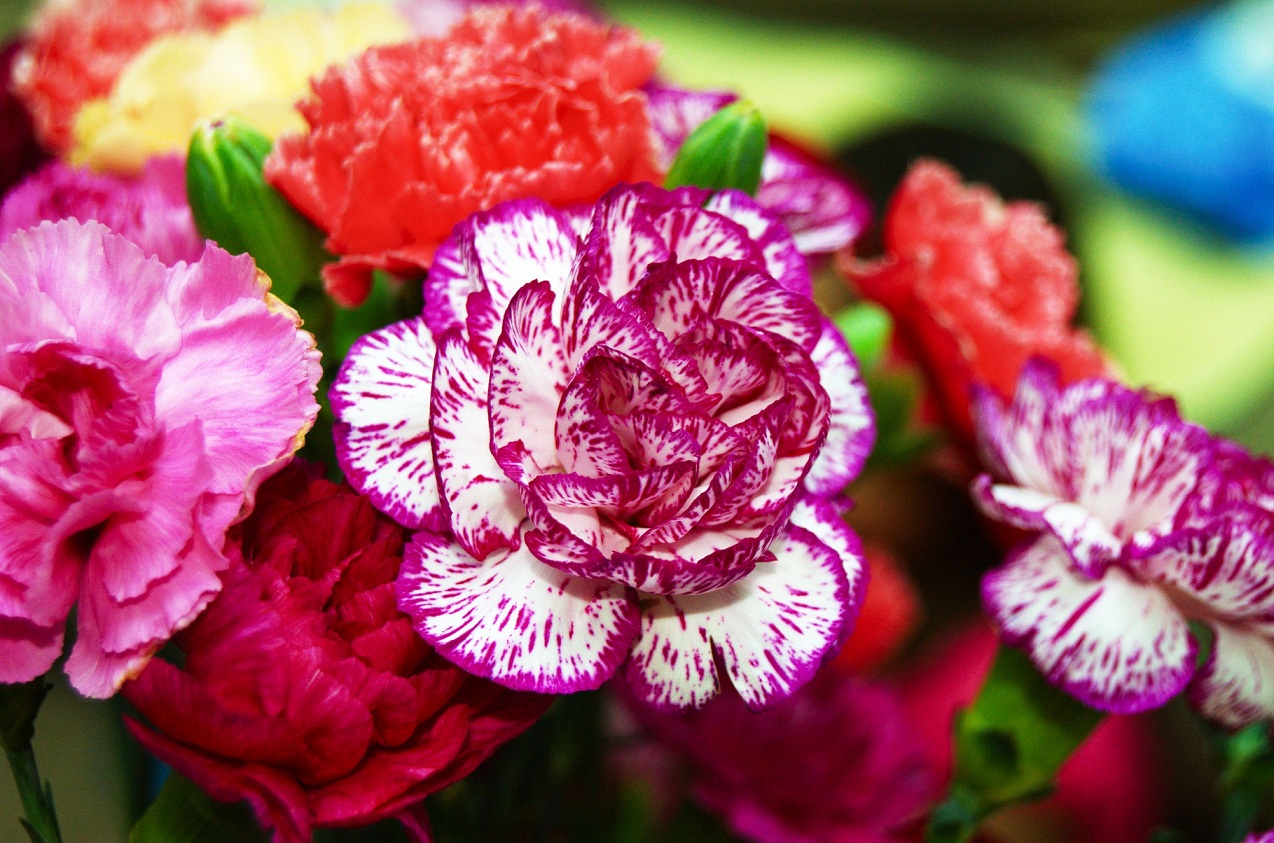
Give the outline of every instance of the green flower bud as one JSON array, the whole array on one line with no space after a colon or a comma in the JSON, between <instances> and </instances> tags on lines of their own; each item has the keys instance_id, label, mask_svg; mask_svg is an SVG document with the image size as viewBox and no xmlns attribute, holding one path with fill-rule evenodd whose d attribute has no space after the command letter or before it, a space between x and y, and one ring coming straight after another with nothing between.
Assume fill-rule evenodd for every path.
<instances>
[{"instance_id":1,"label":"green flower bud","mask_svg":"<svg viewBox=\"0 0 1274 843\"><path fill-rule=\"evenodd\" d=\"M762 165L768 142L767 122L750 102L738 101L726 106L706 121L687 138L676 156L665 183L669 189L690 185L715 190L735 188L754 196L760 184Z\"/></svg>"},{"instance_id":2,"label":"green flower bud","mask_svg":"<svg viewBox=\"0 0 1274 843\"><path fill-rule=\"evenodd\" d=\"M187 197L199 232L233 254L248 253L271 279L273 294L290 303L304 286L319 283L321 266L333 259L322 247L323 233L296 211L263 177L263 163L272 148L272 141L240 117L229 116L197 126L189 147L186 168Z\"/></svg>"}]
</instances>

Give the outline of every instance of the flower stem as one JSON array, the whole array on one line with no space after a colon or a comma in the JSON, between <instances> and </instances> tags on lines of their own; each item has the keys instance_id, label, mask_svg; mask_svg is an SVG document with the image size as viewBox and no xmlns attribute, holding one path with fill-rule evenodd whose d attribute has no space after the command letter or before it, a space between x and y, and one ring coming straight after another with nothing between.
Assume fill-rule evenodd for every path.
<instances>
[{"instance_id":1,"label":"flower stem","mask_svg":"<svg viewBox=\"0 0 1274 843\"><path fill-rule=\"evenodd\" d=\"M0 685L0 737L19 792L25 815L21 821L33 843L62 843L50 787L40 777L31 740L34 734L34 721L49 687L42 677L31 682L17 685Z\"/></svg>"}]
</instances>

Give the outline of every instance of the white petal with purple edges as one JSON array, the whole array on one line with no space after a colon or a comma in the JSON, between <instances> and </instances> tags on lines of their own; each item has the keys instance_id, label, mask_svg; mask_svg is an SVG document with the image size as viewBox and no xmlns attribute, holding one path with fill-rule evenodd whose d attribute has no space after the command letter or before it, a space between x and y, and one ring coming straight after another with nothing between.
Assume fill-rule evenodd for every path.
<instances>
[{"instance_id":1,"label":"white petal with purple edges","mask_svg":"<svg viewBox=\"0 0 1274 843\"><path fill-rule=\"evenodd\" d=\"M982 462L1001 478L1059 499L1068 497L1068 488L1059 476L1067 467L1069 445L1064 430L1051 411L1059 404L1058 372L1054 365L1036 359L1028 363L1019 379L1013 401L1006 409L995 392L984 388L976 389L972 407Z\"/></svg>"},{"instance_id":2,"label":"white petal with purple edges","mask_svg":"<svg viewBox=\"0 0 1274 843\"><path fill-rule=\"evenodd\" d=\"M603 347L639 360L651 366L657 366L659 362L659 347L656 341L654 328L640 311L630 308L625 310L603 294L596 281L588 277L574 280L563 304L562 321L562 337L567 367L573 372L585 354L595 348Z\"/></svg>"},{"instance_id":3,"label":"white petal with purple edges","mask_svg":"<svg viewBox=\"0 0 1274 843\"><path fill-rule=\"evenodd\" d=\"M699 708L719 693L719 681L713 655L718 653L734 686L751 709L760 710L788 697L814 674L825 654L837 640L850 609L850 591L844 563L838 553L802 527L792 526L771 546L777 561L758 564L750 575L728 587L704 594L660 598L643 607L640 633L622 672L636 696L662 711Z\"/></svg>"},{"instance_id":4,"label":"white petal with purple edges","mask_svg":"<svg viewBox=\"0 0 1274 843\"><path fill-rule=\"evenodd\" d=\"M849 503L843 499L838 502L825 498L807 496L801 498L793 508L790 523L808 530L839 556L844 567L848 584L847 617L840 634L839 643L843 643L851 634L863 604L870 574L861 541L842 516Z\"/></svg>"},{"instance_id":5,"label":"white petal with purple edges","mask_svg":"<svg viewBox=\"0 0 1274 843\"><path fill-rule=\"evenodd\" d=\"M1214 635L1213 650L1191 683L1188 692L1189 701L1206 718L1228 728L1237 729L1257 721L1274 718L1274 629L1267 625L1263 629L1215 622L1211 625Z\"/></svg>"},{"instance_id":6,"label":"white petal with purple edges","mask_svg":"<svg viewBox=\"0 0 1274 843\"><path fill-rule=\"evenodd\" d=\"M569 693L597 688L611 676L626 656L637 629L638 611L635 596L625 588L608 582L571 577L540 562L523 546L518 551L495 553L479 564L456 545L439 536L422 531L406 549L397 587L399 607L411 617L419 634L442 655L468 671L513 689L549 693Z\"/></svg>"},{"instance_id":7,"label":"white petal with purple edges","mask_svg":"<svg viewBox=\"0 0 1274 843\"><path fill-rule=\"evenodd\" d=\"M829 320L824 319L822 333L811 355L822 385L831 400L830 424L826 440L804 480L805 488L816 495L827 496L839 493L858 475L871 451L875 438L875 418L857 362L843 336Z\"/></svg>"},{"instance_id":8,"label":"white petal with purple edges","mask_svg":"<svg viewBox=\"0 0 1274 843\"><path fill-rule=\"evenodd\" d=\"M466 302L470 293L478 291L479 283L477 279L470 279L461 255L460 243L454 232L437 250L423 285L424 306L422 315L435 339L440 338L448 331L464 324L466 313Z\"/></svg>"},{"instance_id":9,"label":"white petal with purple edges","mask_svg":"<svg viewBox=\"0 0 1274 843\"><path fill-rule=\"evenodd\" d=\"M460 251L470 275L477 272L485 289L491 293L498 317L502 320L504 311L513 295L524 286L534 281L546 281L558 297L566 290L580 243L567 215L536 199L522 199L503 203L490 210L474 214L460 227Z\"/></svg>"},{"instance_id":10,"label":"white petal with purple edges","mask_svg":"<svg viewBox=\"0 0 1274 843\"><path fill-rule=\"evenodd\" d=\"M442 494L447 502L452 530L457 540L474 558L481 559L500 547L512 549L518 545L518 526L526 515L516 485L507 478L491 452L488 410L489 373L456 331L444 337L438 348L434 371L430 421L437 476Z\"/></svg>"},{"instance_id":11,"label":"white petal with purple edges","mask_svg":"<svg viewBox=\"0 0 1274 843\"><path fill-rule=\"evenodd\" d=\"M791 233L798 248L804 254L828 254L850 244L866 227L871 215L869 204L848 182L833 170L794 146L773 137L763 163L761 184L756 195L757 203L779 217Z\"/></svg>"},{"instance_id":12,"label":"white petal with purple edges","mask_svg":"<svg viewBox=\"0 0 1274 843\"><path fill-rule=\"evenodd\" d=\"M643 199L644 191L632 185L619 185L607 193L595 206L589 232L580 251L576 275L581 278L591 278L603 285L602 292L613 300L617 300L628 293L653 263L669 259L671 253L665 240L639 207Z\"/></svg>"},{"instance_id":13,"label":"white petal with purple edges","mask_svg":"<svg viewBox=\"0 0 1274 843\"><path fill-rule=\"evenodd\" d=\"M770 210L762 207L752 198L739 190L722 190L713 195L705 205L706 209L721 214L744 228L762 254L767 271L788 291L812 299L812 280L807 263L788 230Z\"/></svg>"},{"instance_id":14,"label":"white petal with purple edges","mask_svg":"<svg viewBox=\"0 0 1274 843\"><path fill-rule=\"evenodd\" d=\"M441 529L447 524L434 473L434 456L429 427L432 376L436 347L424 320L417 318L398 323L364 336L353 345L329 393L337 423L333 431L338 461L349 483L381 510L406 527Z\"/></svg>"},{"instance_id":15,"label":"white petal with purple edges","mask_svg":"<svg viewBox=\"0 0 1274 843\"><path fill-rule=\"evenodd\" d=\"M547 282L534 282L519 290L513 297L505 313L504 324L492 358L489 389L490 425L492 449L497 450L515 441L521 441L541 467L550 467L558 464L554 425L560 399L566 385L568 372L563 353L560 334L551 319L553 294Z\"/></svg>"},{"instance_id":16,"label":"white petal with purple edges","mask_svg":"<svg viewBox=\"0 0 1274 843\"><path fill-rule=\"evenodd\" d=\"M1155 585L1139 583L1119 567L1108 567L1100 579L1092 579L1076 571L1065 548L1052 536L1043 536L1013 552L1003 566L985 575L982 587L984 605L1008 644L1023 647L1047 678L1090 707L1114 713L1133 713L1158 707L1180 692L1193 674L1196 647L1185 620L1168 596Z\"/></svg>"}]
</instances>

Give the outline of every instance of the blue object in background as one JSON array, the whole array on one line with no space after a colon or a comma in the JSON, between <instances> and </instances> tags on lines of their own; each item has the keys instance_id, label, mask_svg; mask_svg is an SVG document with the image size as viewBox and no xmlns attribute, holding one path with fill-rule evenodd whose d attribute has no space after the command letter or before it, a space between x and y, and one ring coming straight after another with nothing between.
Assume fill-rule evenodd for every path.
<instances>
[{"instance_id":1,"label":"blue object in background","mask_svg":"<svg viewBox=\"0 0 1274 843\"><path fill-rule=\"evenodd\" d=\"M1251 241L1274 241L1274 1L1250 0L1177 19L1136 37L1112 55L1098 71L1087 101L1098 169L1127 191L1181 206L1215 222L1237 237Z\"/></svg>"}]
</instances>

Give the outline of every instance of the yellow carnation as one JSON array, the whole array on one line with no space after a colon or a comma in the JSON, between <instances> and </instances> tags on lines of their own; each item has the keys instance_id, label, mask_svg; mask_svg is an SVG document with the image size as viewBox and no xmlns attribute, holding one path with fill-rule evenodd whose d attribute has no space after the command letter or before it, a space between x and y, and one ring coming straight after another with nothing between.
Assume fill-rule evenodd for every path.
<instances>
[{"instance_id":1,"label":"yellow carnation","mask_svg":"<svg viewBox=\"0 0 1274 843\"><path fill-rule=\"evenodd\" d=\"M118 78L110 95L87 103L76 117L71 162L103 171L130 173L139 171L147 159L161 153L184 152L197 122L235 111L271 137L305 125L293 104L305 93L309 79L323 69L373 45L405 40L412 36L408 23L387 4L358 2L330 12L313 9L256 16L239 20L215 34L191 33L161 36L135 57Z\"/></svg>"}]
</instances>

